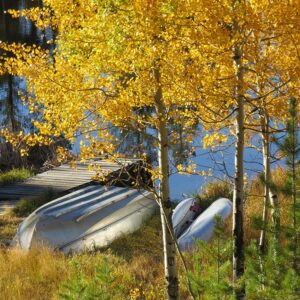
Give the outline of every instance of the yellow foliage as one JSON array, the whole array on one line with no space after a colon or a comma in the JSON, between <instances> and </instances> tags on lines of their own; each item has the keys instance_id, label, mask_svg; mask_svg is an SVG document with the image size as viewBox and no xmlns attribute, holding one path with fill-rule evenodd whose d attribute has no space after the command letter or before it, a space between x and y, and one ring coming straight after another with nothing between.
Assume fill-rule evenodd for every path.
<instances>
[{"instance_id":1,"label":"yellow foliage","mask_svg":"<svg viewBox=\"0 0 300 300\"><path fill-rule=\"evenodd\" d=\"M204 149L209 148L213 149L214 148L217 146L221 145L221 144L226 142L228 140L228 136L220 133L219 132L215 132L217 133L206 134L203 139L203 147Z\"/></svg>"},{"instance_id":2,"label":"yellow foliage","mask_svg":"<svg viewBox=\"0 0 300 300\"><path fill-rule=\"evenodd\" d=\"M14 17L23 16L32 20L41 28L52 26L57 31L56 48L51 58L48 51L36 46L0 42L2 64L1 71L26 77L30 96L26 97L31 111L41 111L43 116L42 121L35 121L34 125L39 131L38 135L22 135L22 138L3 133L10 143L17 145L21 140L29 147L35 144L49 144L55 138L64 137L72 142L78 137L82 136L81 154L84 159L92 158L104 154L114 154L118 142L108 133L111 124L120 128L139 131L152 126L158 130L160 122L183 124L187 142L192 143L193 137L189 133L190 128L201 121L206 132L202 143L204 148L213 148L227 142L228 136L222 133L222 128L227 127L229 132L234 132L237 89L245 100L245 121L254 134L260 126L255 109L266 111L278 128L287 115L288 96L299 94L299 57L296 46L299 42L298 1L293 5L277 0L247 1L234 3L228 0L148 1L106 1L82 0L76 1L46 0L44 8L33 8L20 12L12 10L7 11ZM243 81L236 78L236 67L233 57L233 47L242 48ZM159 89L162 94L163 114L157 112L156 96ZM135 110L148 107L151 113L140 116ZM176 133L169 143L176 143ZM155 74L157 70L160 74L159 83ZM27 154L26 146L22 153Z\"/></svg>"}]
</instances>

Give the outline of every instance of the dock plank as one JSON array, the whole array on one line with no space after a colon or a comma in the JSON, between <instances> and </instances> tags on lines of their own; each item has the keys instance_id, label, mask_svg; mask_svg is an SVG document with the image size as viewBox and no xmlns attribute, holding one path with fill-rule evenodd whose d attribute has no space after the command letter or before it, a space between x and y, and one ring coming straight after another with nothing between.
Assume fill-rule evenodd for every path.
<instances>
[{"instance_id":1,"label":"dock plank","mask_svg":"<svg viewBox=\"0 0 300 300\"><path fill-rule=\"evenodd\" d=\"M21 198L33 196L38 196L43 194L50 189L59 194L63 194L89 184L93 182L93 177L97 173L94 171L88 170L88 165L91 164L98 166L105 172L114 174L120 172L125 168L129 167L140 161L136 159L121 159L116 163L107 161L107 160L97 159L93 161L88 161L84 163L80 162L76 164L75 169L68 164L65 164L39 174L23 182L4 186L0 186L0 205L6 201L4 205L7 205L7 200L18 200Z\"/></svg>"}]
</instances>

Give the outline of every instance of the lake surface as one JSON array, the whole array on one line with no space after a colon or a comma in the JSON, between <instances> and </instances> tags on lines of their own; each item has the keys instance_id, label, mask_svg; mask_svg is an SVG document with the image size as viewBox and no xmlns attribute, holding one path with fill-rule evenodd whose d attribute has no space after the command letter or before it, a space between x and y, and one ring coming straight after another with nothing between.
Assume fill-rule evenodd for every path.
<instances>
[{"instance_id":1,"label":"lake surface","mask_svg":"<svg viewBox=\"0 0 300 300\"><path fill-rule=\"evenodd\" d=\"M25 43L29 45L33 44L37 44L45 48L48 47L47 40L52 38L52 31L49 30L42 32L38 29L29 21L22 17L14 19L5 11L12 9L21 9L35 7L41 5L43 1L35 0L2 0L0 3L0 40L8 43L16 42ZM0 76L0 126L5 127L12 127L11 129L17 131L21 129L25 129L29 130L32 129L30 123L30 116L26 106L23 105L18 96L18 91L26 91L26 80L20 78L8 75L4 76Z\"/></svg>"}]
</instances>

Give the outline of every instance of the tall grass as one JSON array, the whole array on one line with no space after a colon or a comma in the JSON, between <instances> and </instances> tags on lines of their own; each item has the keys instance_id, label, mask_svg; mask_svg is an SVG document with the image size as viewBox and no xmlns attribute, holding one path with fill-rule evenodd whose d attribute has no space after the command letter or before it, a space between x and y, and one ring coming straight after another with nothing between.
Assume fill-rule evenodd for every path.
<instances>
[{"instance_id":1,"label":"tall grass","mask_svg":"<svg viewBox=\"0 0 300 300\"><path fill-rule=\"evenodd\" d=\"M260 179L257 177L250 181L247 187L246 194L244 217L245 239L248 244L252 239L258 239L260 232L252 223L253 218L258 218L262 217L263 207L264 197L263 199L264 191L264 185ZM280 212L281 225L286 226L290 221L289 208L291 204L291 199L282 193L281 192L277 192L279 208ZM281 167L278 167L272 171L272 179L278 191L282 189L285 183L287 176L287 170ZM269 213L268 219L269 223L271 222L270 215ZM270 205L268 208L270 212Z\"/></svg>"},{"instance_id":2,"label":"tall grass","mask_svg":"<svg viewBox=\"0 0 300 300\"><path fill-rule=\"evenodd\" d=\"M11 184L16 182L23 181L32 176L33 176L33 174L30 170L22 168L23 169L13 169L9 171L4 173L0 173L0 186L2 185Z\"/></svg>"},{"instance_id":3,"label":"tall grass","mask_svg":"<svg viewBox=\"0 0 300 300\"><path fill-rule=\"evenodd\" d=\"M0 215L0 241L3 240L9 240L13 238L16 233L18 225L22 220L23 219L9 214L11 213L6 213L8 214Z\"/></svg>"},{"instance_id":4,"label":"tall grass","mask_svg":"<svg viewBox=\"0 0 300 300\"><path fill-rule=\"evenodd\" d=\"M35 210L41 206L56 198L57 197L57 193L56 193L51 189L50 189L46 191L41 195L34 197L27 197L20 200L16 205L16 206L12 208L10 213L12 216L19 217L25 217L32 213Z\"/></svg>"},{"instance_id":5,"label":"tall grass","mask_svg":"<svg viewBox=\"0 0 300 300\"><path fill-rule=\"evenodd\" d=\"M209 206L216 200L219 198L225 198L232 199L232 188L230 183L226 181L213 181L209 182L203 186L200 193L196 195L197 200L198 199L200 203L201 209L205 209Z\"/></svg>"},{"instance_id":6,"label":"tall grass","mask_svg":"<svg viewBox=\"0 0 300 300\"><path fill-rule=\"evenodd\" d=\"M0 248L0 299L12 300L59 299L112 299L121 300L125 299L138 300L145 299L149 300L164 299L164 278L160 216L157 214L136 232L119 238L106 249L92 253L85 253L78 255L66 256L48 249L33 249L28 252L14 249ZM219 251L219 242L215 240L207 245L199 243L198 252L185 254L189 268L195 274L192 278L193 289L197 290L200 295L207 294L203 299L214 299L209 297L221 286L216 286L217 274L224 281L224 285L218 293L226 290L229 300L231 292L229 286L231 271L231 256ZM251 215L261 215L263 200L263 183L255 179L247 186L245 208L245 231L246 243L250 244L250 240L258 236L259 231L251 227ZM231 197L230 185L210 183L200 196L202 200L208 203L220 197ZM15 233L17 225L20 219L15 216L1 216L0 221L0 237L11 238ZM189 299L184 272L178 260L180 271L180 299ZM230 217L223 229L222 237L224 245L230 245ZM279 185L284 183L285 169L276 169L273 173L274 182ZM286 222L285 206L291 201L279 193L279 200L283 222ZM218 272L218 256L222 263ZM204 291L209 288L209 292Z\"/></svg>"},{"instance_id":7,"label":"tall grass","mask_svg":"<svg viewBox=\"0 0 300 300\"><path fill-rule=\"evenodd\" d=\"M12 300L30 300L53 299L53 298L61 283L64 280L70 276L70 271L67 265L67 258L59 253L55 253L47 249L35 250L25 252L20 250L13 249L9 250L0 250L0 291L1 299Z\"/></svg>"},{"instance_id":8,"label":"tall grass","mask_svg":"<svg viewBox=\"0 0 300 300\"><path fill-rule=\"evenodd\" d=\"M251 240L259 238L260 230L255 226L253 226L253 219L262 217L264 197L264 185L258 176L254 178L251 179L247 185L245 191L244 216L244 231L246 244L249 244ZM223 197L231 199L232 197L232 192L231 183L224 181L212 181L204 185L200 193L195 197L199 199L202 209L206 209L209 205L217 199ZM279 191L277 194L281 219L281 225L286 225L290 221L289 210L287 209L291 203L291 199ZM286 168L278 167L272 171L272 179L274 184L278 190L282 190L287 176ZM225 223L227 232L231 232L231 217Z\"/></svg>"},{"instance_id":9,"label":"tall grass","mask_svg":"<svg viewBox=\"0 0 300 300\"><path fill-rule=\"evenodd\" d=\"M138 231L130 235L125 236L113 243L110 248L92 253L85 253L78 255L65 256L60 253L44 248L40 249L33 249L28 252L15 249L0 249L0 299L12 300L59 299L149 299L164 299L164 277L159 216L158 214Z\"/></svg>"}]
</instances>

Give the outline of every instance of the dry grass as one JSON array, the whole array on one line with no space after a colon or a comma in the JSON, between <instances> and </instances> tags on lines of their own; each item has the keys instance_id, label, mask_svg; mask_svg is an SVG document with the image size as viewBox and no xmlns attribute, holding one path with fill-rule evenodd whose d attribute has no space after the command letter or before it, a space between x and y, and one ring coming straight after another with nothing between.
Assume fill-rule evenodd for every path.
<instances>
[{"instance_id":1,"label":"dry grass","mask_svg":"<svg viewBox=\"0 0 300 300\"><path fill-rule=\"evenodd\" d=\"M22 220L22 218L11 216L8 212L7 214L1 215L0 218L0 240L3 239L12 239L14 236L17 230L17 228L19 224Z\"/></svg>"},{"instance_id":2,"label":"dry grass","mask_svg":"<svg viewBox=\"0 0 300 300\"><path fill-rule=\"evenodd\" d=\"M79 255L65 256L61 253L55 252L48 249L33 249L28 252L20 250L4 248L0 249L0 298L8 300L61 299L59 292L64 292L68 284L81 281L88 285L94 283L96 269L104 258L109 262L115 280L108 287L111 292L111 299L138 299L141 295L146 295L148 299L162 299L164 291L164 275L162 259L162 253L159 215L157 214L137 232L123 237L112 244L110 248L93 253L84 253ZM8 216L0 216L1 230L0 237L12 238L16 231L20 218ZM76 266L82 271L79 280Z\"/></svg>"},{"instance_id":3,"label":"dry grass","mask_svg":"<svg viewBox=\"0 0 300 300\"><path fill-rule=\"evenodd\" d=\"M111 295L109 299L156 299L164 299L164 275L160 218L158 213L138 231L130 235L124 236L117 240L106 249L93 253L87 253L71 256L65 256L47 249L34 249L28 252L12 249L0 249L0 298L8 300L61 299L61 293L69 292L67 286L80 284L102 290L101 282L97 282L97 269L105 260L111 268L111 272L114 280L110 283L103 286ZM258 236L258 231L251 228L250 215L261 215L263 199L263 185L257 180L253 180L249 186L249 190L245 208L245 228L246 242ZM0 217L0 238L12 238L21 219L10 215ZM181 299L188 299L188 294L184 277L184 273L180 261L178 261L180 272ZM278 169L273 172L273 177L276 184L283 185L285 177L285 170ZM286 204L288 199L279 193L279 200L282 211L282 219L286 220ZM212 184L209 188L209 195L215 195L225 190L223 186L217 186L215 192ZM203 258L201 262L203 268L210 267L210 262L208 258ZM231 236L231 219L226 224L226 235ZM192 257L187 254L188 265L192 267ZM93 298L81 298L85 299L95 299Z\"/></svg>"},{"instance_id":4,"label":"dry grass","mask_svg":"<svg viewBox=\"0 0 300 300\"><path fill-rule=\"evenodd\" d=\"M47 249L35 250L27 252L16 249L10 249L5 247L5 242L0 249L0 291L1 299L11 300L36 299L50 299L57 289L62 279L67 277L66 258L61 254L53 252ZM16 233L18 225L23 219L9 214L4 215L0 216L0 241L11 240Z\"/></svg>"},{"instance_id":5,"label":"dry grass","mask_svg":"<svg viewBox=\"0 0 300 300\"><path fill-rule=\"evenodd\" d=\"M263 205L264 186L259 178L253 178L246 187L246 198L244 210L244 231L246 244L249 244L252 239L259 239L260 231L255 228L252 223L253 217L262 217ZM204 207L205 208L218 198L223 197L232 198L232 193L230 188L230 184L226 182L212 181L203 187L200 195L197 196ZM281 193L278 193L278 198L281 220L281 225L286 226L290 221L289 208L291 204L291 200L285 195ZM278 167L272 171L272 179L279 190L283 189L287 175L286 168ZM226 226L225 230L229 237L231 233L232 221L230 217L226 222L225 226ZM270 221L270 214L269 217L269 222Z\"/></svg>"},{"instance_id":6,"label":"dry grass","mask_svg":"<svg viewBox=\"0 0 300 300\"><path fill-rule=\"evenodd\" d=\"M70 276L68 268L66 268L66 259L62 254L56 253L46 249L38 250L33 250L27 253L20 250L12 249L10 250L4 250L0 251L0 285L1 299L12 300L25 300L30 299L35 300L48 299L52 299L62 281Z\"/></svg>"},{"instance_id":7,"label":"dry grass","mask_svg":"<svg viewBox=\"0 0 300 300\"><path fill-rule=\"evenodd\" d=\"M247 243L252 239L257 239L260 233L259 230L255 229L251 221L252 217L262 217L263 205L264 186L259 178L254 178L249 184L247 191L248 196L246 200L244 213L245 217L244 221L245 233L245 239ZM289 211L291 200L285 195L278 193L278 201L281 219L281 225L287 225L290 220ZM285 181L287 177L286 169L279 167L272 171L272 178L275 184L280 190L284 185ZM269 215L269 223L270 221L270 213Z\"/></svg>"},{"instance_id":8,"label":"dry grass","mask_svg":"<svg viewBox=\"0 0 300 300\"><path fill-rule=\"evenodd\" d=\"M201 190L200 194L196 195L200 202L202 209L205 209L217 199L220 198L225 198L232 199L232 189L230 183L225 181L211 181L204 185Z\"/></svg>"}]
</instances>

